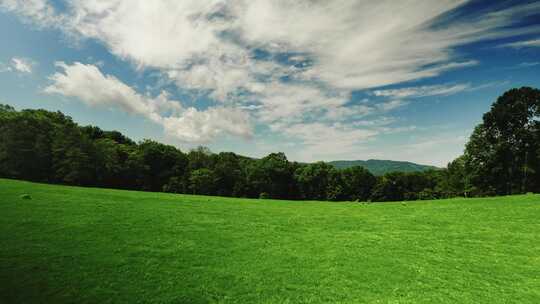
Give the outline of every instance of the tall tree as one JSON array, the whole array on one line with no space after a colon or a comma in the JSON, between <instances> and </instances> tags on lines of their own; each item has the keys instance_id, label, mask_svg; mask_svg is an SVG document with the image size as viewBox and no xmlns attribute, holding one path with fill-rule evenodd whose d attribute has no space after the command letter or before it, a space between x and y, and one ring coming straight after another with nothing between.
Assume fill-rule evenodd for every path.
<instances>
[{"instance_id":1,"label":"tall tree","mask_svg":"<svg viewBox=\"0 0 540 304\"><path fill-rule=\"evenodd\" d=\"M217 185L215 175L213 171L206 168L203 168L192 171L189 178L189 188L192 194L213 195L215 194L216 188L220 185Z\"/></svg>"},{"instance_id":2,"label":"tall tree","mask_svg":"<svg viewBox=\"0 0 540 304\"><path fill-rule=\"evenodd\" d=\"M153 191L162 191L164 186L172 176L180 176L184 174L188 161L184 153L172 146L162 144L149 140L145 140L139 144L138 149L144 166L143 181L143 189Z\"/></svg>"},{"instance_id":3,"label":"tall tree","mask_svg":"<svg viewBox=\"0 0 540 304\"><path fill-rule=\"evenodd\" d=\"M332 166L323 162L314 163L302 166L295 171L295 178L300 191L301 198L306 199L325 200L330 199L334 200L342 197L341 193L342 189L338 189L339 184L335 182L339 180L336 176L340 173Z\"/></svg>"},{"instance_id":4,"label":"tall tree","mask_svg":"<svg viewBox=\"0 0 540 304\"><path fill-rule=\"evenodd\" d=\"M293 189L293 170L284 153L272 153L267 156L253 163L249 170L248 181L255 195L258 196L263 193L267 195L271 198L288 198Z\"/></svg>"},{"instance_id":5,"label":"tall tree","mask_svg":"<svg viewBox=\"0 0 540 304\"><path fill-rule=\"evenodd\" d=\"M214 171L217 185L219 183L219 188L217 189L216 194L222 196L231 196L235 194L235 190L237 190L237 184L240 184L245 177L243 176L240 162L239 157L235 154L231 152L222 152L217 154L215 158Z\"/></svg>"},{"instance_id":6,"label":"tall tree","mask_svg":"<svg viewBox=\"0 0 540 304\"><path fill-rule=\"evenodd\" d=\"M540 131L540 90L525 87L518 89L511 89L498 98L489 111L484 115L482 124L477 126L466 147L465 155L467 160L466 167L471 176L471 182L485 194L509 194L540 190L540 172L538 152L540 143L537 139Z\"/></svg>"},{"instance_id":7,"label":"tall tree","mask_svg":"<svg viewBox=\"0 0 540 304\"><path fill-rule=\"evenodd\" d=\"M51 150L51 145L56 131L72 123L69 118L60 113L55 113L42 110L25 110L18 112L10 107L4 107L0 112L0 174L6 177L27 179L37 181L52 181L51 176L53 162Z\"/></svg>"},{"instance_id":8,"label":"tall tree","mask_svg":"<svg viewBox=\"0 0 540 304\"><path fill-rule=\"evenodd\" d=\"M341 171L341 182L343 189L343 195L348 199L352 200L365 201L369 199L372 190L376 183L376 177L372 174L366 169L360 166L356 166L354 167L348 168Z\"/></svg>"}]
</instances>

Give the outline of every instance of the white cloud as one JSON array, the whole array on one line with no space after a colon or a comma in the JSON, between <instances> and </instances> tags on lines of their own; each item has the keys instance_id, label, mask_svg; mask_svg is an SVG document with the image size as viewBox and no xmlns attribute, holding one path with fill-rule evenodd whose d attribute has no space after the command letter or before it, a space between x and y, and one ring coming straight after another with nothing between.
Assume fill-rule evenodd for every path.
<instances>
[{"instance_id":1,"label":"white cloud","mask_svg":"<svg viewBox=\"0 0 540 304\"><path fill-rule=\"evenodd\" d=\"M50 77L52 84L45 88L45 92L51 94L60 94L65 96L74 97L91 106L110 107L119 108L126 112L143 116L163 126L167 134L186 142L206 142L223 133L246 137L251 135L251 127L248 116L240 110L220 107L212 108L205 111L200 111L194 108L183 109L179 101L170 100L167 93L163 92L155 98L139 94L132 88L113 76L102 74L98 67L77 62L71 65L61 62L56 64L62 71L56 73Z\"/></svg>"},{"instance_id":2,"label":"white cloud","mask_svg":"<svg viewBox=\"0 0 540 304\"><path fill-rule=\"evenodd\" d=\"M47 0L0 0L0 9L17 12L21 16L25 17L25 20L33 22L39 26L55 26L60 23L60 18L56 13L53 7L49 4Z\"/></svg>"},{"instance_id":3,"label":"white cloud","mask_svg":"<svg viewBox=\"0 0 540 304\"><path fill-rule=\"evenodd\" d=\"M200 1L196 0L174 1L115 1L73 1L68 4L72 7L67 30L76 32L86 37L94 38L104 42L114 54L126 59L131 59L141 66L169 68L182 66L208 51L227 47L215 34L225 26L218 20L214 22L207 19L208 15L216 12L220 1Z\"/></svg>"},{"instance_id":4,"label":"white cloud","mask_svg":"<svg viewBox=\"0 0 540 304\"><path fill-rule=\"evenodd\" d=\"M362 119L368 116L372 117L381 115L387 113L404 106L409 105L408 101L396 99L372 104L359 104L336 107L327 107L325 114L318 119L322 121L341 122L351 120L354 126L367 126L367 124L357 123L358 119ZM371 118L370 122L372 123L376 122L380 123L384 120L379 119L375 120ZM386 118L386 123L390 122L390 118Z\"/></svg>"},{"instance_id":5,"label":"white cloud","mask_svg":"<svg viewBox=\"0 0 540 304\"><path fill-rule=\"evenodd\" d=\"M395 159L407 160L424 164L428 164L442 167L447 165L446 160L454 159L463 153L463 148L469 137L461 134L442 134L437 138L421 138L416 140L415 142L397 146L395 150L399 151L399 156L392 151L388 151L388 154ZM440 148L444 146L444 150Z\"/></svg>"},{"instance_id":6,"label":"white cloud","mask_svg":"<svg viewBox=\"0 0 540 304\"><path fill-rule=\"evenodd\" d=\"M267 63L250 57L250 50L255 47L274 52L287 52L302 53L292 58L311 61L311 65L302 69L289 69L288 73L292 78L324 82L329 89L357 90L393 84L437 75L447 70L474 65L476 61L461 61L452 48L471 42L523 33L523 29L507 29L522 17L533 14L540 6L536 2L466 18L451 20L443 26L434 27L430 26L437 18L467 2L462 0L422 1L399 2L388 0L375 2L346 0L332 1L290 1L278 0L224 1L220 0L152 1L135 0L93 1L69 1L66 13L58 13L44 0L20 1L2 0L4 8L46 24L58 20L56 26L75 36L93 38L103 42L116 56L133 61L140 68L149 67L158 68L178 79L178 83L190 88L214 90L217 99L257 81L256 73L275 72Z\"/></svg>"},{"instance_id":7,"label":"white cloud","mask_svg":"<svg viewBox=\"0 0 540 304\"><path fill-rule=\"evenodd\" d=\"M169 133L183 140L210 140L222 133L243 136L250 135L249 114L260 124L271 126L276 124L288 126L302 134L300 126L309 125L321 132L326 128L332 136L343 136L344 141L335 143L347 146L363 137L356 127L335 124L349 118L380 115L406 105L405 97L447 95L467 89L464 84L431 86L393 90L377 90L379 96L390 99L377 104L350 105L349 101L353 91L377 88L439 75L448 71L478 65L478 61L466 58L454 49L460 46L488 39L540 33L540 26L520 27L520 20L540 10L540 3L518 4L508 8L464 16L452 13L468 0L422 0L400 1L337 0L333 1L243 0L234 1L216 0L153 1L141 0L76 0L64 2L67 9L58 12L47 0L0 0L0 7L35 23L60 29L74 39L93 39L99 41L114 55L132 63L138 69L155 69L180 88L209 96L216 101L209 109L181 109L179 114L162 115L156 108L159 99L141 95L114 77L103 74L87 66L85 73L77 74L76 64L55 75L49 91L77 97L89 104L115 107L159 121ZM92 96L86 91L98 86L92 84L82 87L73 83L74 79L90 76L96 78L104 91ZM255 49L269 54L265 59L255 56ZM275 59L284 54L290 55L287 63ZM162 105L169 105L168 97L160 97Z\"/></svg>"},{"instance_id":8,"label":"white cloud","mask_svg":"<svg viewBox=\"0 0 540 304\"><path fill-rule=\"evenodd\" d=\"M32 73L32 68L33 64L30 60L23 58L15 57L11 59L11 64L12 68L19 72L24 73Z\"/></svg>"},{"instance_id":9,"label":"white cloud","mask_svg":"<svg viewBox=\"0 0 540 304\"><path fill-rule=\"evenodd\" d=\"M36 64L31 60L26 58L16 57L12 57L8 65L1 62L0 63L0 72L16 72L28 74L31 74L33 70L33 66Z\"/></svg>"},{"instance_id":10,"label":"white cloud","mask_svg":"<svg viewBox=\"0 0 540 304\"><path fill-rule=\"evenodd\" d=\"M334 109L343 106L349 98L348 93L335 92L331 92L315 86L298 84L286 84L275 81L261 86L254 94L257 101L261 103L262 107L257 114L260 120L265 122L286 121L293 122L317 115L323 110Z\"/></svg>"},{"instance_id":11,"label":"white cloud","mask_svg":"<svg viewBox=\"0 0 540 304\"><path fill-rule=\"evenodd\" d=\"M389 159L401 161L411 161L417 163L443 167L447 165L448 161L454 159L463 153L464 146L468 137L461 133L445 133L439 132L436 138L427 136L414 137L410 136L401 136L405 142L393 142L386 146L371 145L357 146L353 147L348 153L341 154L341 159ZM415 129L414 125L406 127L395 128L391 130L379 130L380 134L385 133L407 132ZM327 160L335 160L336 158L332 157Z\"/></svg>"},{"instance_id":12,"label":"white cloud","mask_svg":"<svg viewBox=\"0 0 540 304\"><path fill-rule=\"evenodd\" d=\"M71 65L59 61L56 65L63 71L56 73L50 77L52 84L45 88L45 92L50 94L54 93L78 98L85 103L91 106L99 106L118 107L129 113L143 115L149 115L156 112L150 107L151 101L136 92L131 88L113 76L107 75L103 75L99 69L93 65L88 65L77 62Z\"/></svg>"},{"instance_id":13,"label":"white cloud","mask_svg":"<svg viewBox=\"0 0 540 304\"><path fill-rule=\"evenodd\" d=\"M362 144L379 134L376 130L356 128L338 123L334 124L327 124L315 122L313 123L301 123L289 125L272 125L275 131L279 131L284 135L297 141L303 148L294 152L293 157L306 161L327 160L339 154L344 155L352 153Z\"/></svg>"},{"instance_id":14,"label":"white cloud","mask_svg":"<svg viewBox=\"0 0 540 304\"><path fill-rule=\"evenodd\" d=\"M397 89L377 90L373 91L374 96L379 96L397 98L408 98L432 96L443 95L450 95L458 93L466 90L470 88L470 84L454 84L450 85L433 85L427 86L409 87Z\"/></svg>"},{"instance_id":15,"label":"white cloud","mask_svg":"<svg viewBox=\"0 0 540 304\"><path fill-rule=\"evenodd\" d=\"M194 108L190 108L185 111L179 116L163 117L163 124L167 133L183 141L190 142L207 142L224 133L231 134L245 138L250 138L252 135L252 131L249 118L244 112L239 109L229 108L218 106L204 111L200 111Z\"/></svg>"},{"instance_id":16,"label":"white cloud","mask_svg":"<svg viewBox=\"0 0 540 304\"><path fill-rule=\"evenodd\" d=\"M412 125L408 126L396 127L380 127L376 130L378 130L382 133L389 134L399 133L410 132L418 129L416 126Z\"/></svg>"},{"instance_id":17,"label":"white cloud","mask_svg":"<svg viewBox=\"0 0 540 304\"><path fill-rule=\"evenodd\" d=\"M393 117L386 117L384 116L376 119L366 120L360 120L353 122L354 127L355 126L364 127L371 127L375 126L376 127L381 126L385 126L393 123L397 121L397 119Z\"/></svg>"},{"instance_id":18,"label":"white cloud","mask_svg":"<svg viewBox=\"0 0 540 304\"><path fill-rule=\"evenodd\" d=\"M335 107L330 107L327 109L325 118L326 118L332 121L337 121L342 120L353 117L356 118L360 118L366 116L371 115L377 112L375 107L362 104L356 104L358 105Z\"/></svg>"},{"instance_id":19,"label":"white cloud","mask_svg":"<svg viewBox=\"0 0 540 304\"><path fill-rule=\"evenodd\" d=\"M507 47L519 49L521 48L532 47L540 47L540 39L532 39L534 40L521 41L505 44L501 45L501 47Z\"/></svg>"},{"instance_id":20,"label":"white cloud","mask_svg":"<svg viewBox=\"0 0 540 304\"><path fill-rule=\"evenodd\" d=\"M398 108L402 107L408 104L408 102L403 100L393 100L389 101L377 104L376 107L382 112L386 112L391 111Z\"/></svg>"}]
</instances>

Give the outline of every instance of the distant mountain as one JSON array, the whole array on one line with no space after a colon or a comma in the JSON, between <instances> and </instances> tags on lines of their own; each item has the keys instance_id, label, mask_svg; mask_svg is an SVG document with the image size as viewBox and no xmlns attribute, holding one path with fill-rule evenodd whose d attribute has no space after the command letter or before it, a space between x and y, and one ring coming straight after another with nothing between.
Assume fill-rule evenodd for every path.
<instances>
[{"instance_id":1,"label":"distant mountain","mask_svg":"<svg viewBox=\"0 0 540 304\"><path fill-rule=\"evenodd\" d=\"M384 175L385 173L398 171L401 172L420 172L432 169L440 169L434 166L416 164L411 162L402 161L382 160L370 159L365 161L363 160L343 160L333 161L327 162L339 169L349 168L355 166L361 166L365 168L375 175Z\"/></svg>"}]
</instances>

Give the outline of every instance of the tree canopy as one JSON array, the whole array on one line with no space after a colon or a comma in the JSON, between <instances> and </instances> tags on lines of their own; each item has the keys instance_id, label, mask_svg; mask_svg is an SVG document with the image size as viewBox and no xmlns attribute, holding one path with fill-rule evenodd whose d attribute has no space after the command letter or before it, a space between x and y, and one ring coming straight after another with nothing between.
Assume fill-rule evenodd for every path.
<instances>
[{"instance_id":1,"label":"tree canopy","mask_svg":"<svg viewBox=\"0 0 540 304\"><path fill-rule=\"evenodd\" d=\"M466 172L475 191L488 195L495 194L499 195L521 193L532 191L536 192L540 191L540 90L525 87L518 89L512 89L502 95L492 106L489 112L485 113L483 117L483 122L476 127L466 147L464 156Z\"/></svg>"},{"instance_id":2,"label":"tree canopy","mask_svg":"<svg viewBox=\"0 0 540 304\"><path fill-rule=\"evenodd\" d=\"M483 117L483 121L474 129L463 155L448 164L447 168L428 170L424 172L392 172L377 177L361 166L341 169L324 162L305 164L289 161L284 153L272 153L260 159L249 158L230 152L212 153L208 148L199 147L186 153L172 146L145 139L137 143L117 131L106 131L94 126L79 126L68 116L61 113L42 110L17 110L7 105L0 105L0 177L43 182L140 190L259 198L347 201L392 201L442 198L460 196L500 195L540 191L540 91L532 88L511 89L503 94Z\"/></svg>"}]
</instances>

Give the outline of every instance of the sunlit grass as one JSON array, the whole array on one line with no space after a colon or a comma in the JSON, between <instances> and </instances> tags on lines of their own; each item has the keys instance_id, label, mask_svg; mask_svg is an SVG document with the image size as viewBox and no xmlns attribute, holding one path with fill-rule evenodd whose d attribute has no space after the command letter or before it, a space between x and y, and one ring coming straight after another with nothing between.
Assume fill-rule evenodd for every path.
<instances>
[{"instance_id":1,"label":"sunlit grass","mask_svg":"<svg viewBox=\"0 0 540 304\"><path fill-rule=\"evenodd\" d=\"M131 303L142 302L171 303L521 303L540 303L540 196L534 195L479 199L458 199L434 201L362 204L356 203L300 202L209 197L56 186L0 179L0 303Z\"/></svg>"}]
</instances>

